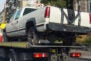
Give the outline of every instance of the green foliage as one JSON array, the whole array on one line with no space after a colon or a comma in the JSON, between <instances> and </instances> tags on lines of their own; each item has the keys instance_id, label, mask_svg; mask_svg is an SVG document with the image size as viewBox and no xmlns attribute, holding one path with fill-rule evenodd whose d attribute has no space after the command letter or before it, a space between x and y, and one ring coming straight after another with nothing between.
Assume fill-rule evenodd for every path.
<instances>
[{"instance_id":1,"label":"green foliage","mask_svg":"<svg viewBox=\"0 0 91 61\"><path fill-rule=\"evenodd\" d=\"M91 45L91 36L90 36L86 38L83 43L86 44Z\"/></svg>"},{"instance_id":2,"label":"green foliage","mask_svg":"<svg viewBox=\"0 0 91 61\"><path fill-rule=\"evenodd\" d=\"M42 3L46 4L45 5L49 4L53 6L62 7L66 7L66 1L64 0L42 0Z\"/></svg>"}]
</instances>

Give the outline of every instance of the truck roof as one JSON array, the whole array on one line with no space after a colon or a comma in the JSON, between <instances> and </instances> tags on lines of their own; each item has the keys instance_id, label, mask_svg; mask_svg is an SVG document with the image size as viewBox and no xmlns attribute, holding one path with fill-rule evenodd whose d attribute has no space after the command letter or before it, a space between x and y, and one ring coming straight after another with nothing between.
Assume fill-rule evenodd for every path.
<instances>
[{"instance_id":1,"label":"truck roof","mask_svg":"<svg viewBox=\"0 0 91 61\"><path fill-rule=\"evenodd\" d=\"M31 8L38 9L35 7L23 7L23 9L27 8Z\"/></svg>"}]
</instances>

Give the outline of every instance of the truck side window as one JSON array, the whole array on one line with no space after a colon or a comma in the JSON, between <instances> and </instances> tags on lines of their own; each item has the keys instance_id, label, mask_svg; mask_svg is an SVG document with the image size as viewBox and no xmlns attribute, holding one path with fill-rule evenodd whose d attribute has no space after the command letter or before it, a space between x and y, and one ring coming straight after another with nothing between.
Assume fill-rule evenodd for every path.
<instances>
[{"instance_id":1,"label":"truck side window","mask_svg":"<svg viewBox=\"0 0 91 61\"><path fill-rule=\"evenodd\" d=\"M24 11L23 15L25 15L36 10L37 9L28 8L27 7Z\"/></svg>"},{"instance_id":2,"label":"truck side window","mask_svg":"<svg viewBox=\"0 0 91 61\"><path fill-rule=\"evenodd\" d=\"M15 19L15 17L17 13L17 10L12 16L10 19L10 22Z\"/></svg>"},{"instance_id":3,"label":"truck side window","mask_svg":"<svg viewBox=\"0 0 91 61\"><path fill-rule=\"evenodd\" d=\"M10 21L14 20L19 19L21 13L21 9L19 10L17 10L13 15L10 20Z\"/></svg>"},{"instance_id":4,"label":"truck side window","mask_svg":"<svg viewBox=\"0 0 91 61\"><path fill-rule=\"evenodd\" d=\"M21 12L21 10L18 10L15 17L15 21L17 19L19 19Z\"/></svg>"}]
</instances>

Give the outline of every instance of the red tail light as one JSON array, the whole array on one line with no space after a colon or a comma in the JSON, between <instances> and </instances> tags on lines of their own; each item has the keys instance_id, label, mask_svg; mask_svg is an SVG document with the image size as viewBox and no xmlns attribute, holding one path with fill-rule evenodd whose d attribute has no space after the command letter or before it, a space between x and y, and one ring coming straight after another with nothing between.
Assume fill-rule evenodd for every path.
<instances>
[{"instance_id":1,"label":"red tail light","mask_svg":"<svg viewBox=\"0 0 91 61\"><path fill-rule=\"evenodd\" d=\"M73 57L80 57L81 55L81 53L71 53L70 56Z\"/></svg>"},{"instance_id":2,"label":"red tail light","mask_svg":"<svg viewBox=\"0 0 91 61\"><path fill-rule=\"evenodd\" d=\"M4 35L0 34L0 44L3 40L3 36Z\"/></svg>"},{"instance_id":3,"label":"red tail light","mask_svg":"<svg viewBox=\"0 0 91 61\"><path fill-rule=\"evenodd\" d=\"M49 18L50 16L50 7L46 7L45 12L45 18Z\"/></svg>"},{"instance_id":4,"label":"red tail light","mask_svg":"<svg viewBox=\"0 0 91 61\"><path fill-rule=\"evenodd\" d=\"M89 14L90 19L89 17L90 21L90 25L91 23L91 14Z\"/></svg>"},{"instance_id":5,"label":"red tail light","mask_svg":"<svg viewBox=\"0 0 91 61\"><path fill-rule=\"evenodd\" d=\"M46 58L47 57L47 53L35 53L33 54L34 58Z\"/></svg>"}]
</instances>

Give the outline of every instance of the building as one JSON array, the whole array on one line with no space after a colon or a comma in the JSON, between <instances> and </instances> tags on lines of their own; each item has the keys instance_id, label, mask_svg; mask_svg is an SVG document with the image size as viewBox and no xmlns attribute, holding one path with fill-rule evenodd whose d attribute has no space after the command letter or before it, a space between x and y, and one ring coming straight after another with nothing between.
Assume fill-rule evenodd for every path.
<instances>
[{"instance_id":1,"label":"building","mask_svg":"<svg viewBox=\"0 0 91 61\"><path fill-rule=\"evenodd\" d=\"M16 10L17 9L21 7L30 6L32 5L30 4L39 3L40 3L41 0L6 0L6 3L4 8L5 12L4 10L5 14L4 18L6 18L3 20L7 20L7 23L9 21L12 15L13 15Z\"/></svg>"},{"instance_id":2,"label":"building","mask_svg":"<svg viewBox=\"0 0 91 61\"><path fill-rule=\"evenodd\" d=\"M87 11L91 13L91 0L87 0Z\"/></svg>"},{"instance_id":3,"label":"building","mask_svg":"<svg viewBox=\"0 0 91 61\"><path fill-rule=\"evenodd\" d=\"M80 0L79 3L80 7L80 11L84 12L88 12L91 13L91 0ZM81 42L85 41L90 35L91 37L91 33L86 34L88 35L79 35L77 38L77 42L83 43ZM74 10L78 10L78 4L77 0L74 0Z\"/></svg>"},{"instance_id":4,"label":"building","mask_svg":"<svg viewBox=\"0 0 91 61\"><path fill-rule=\"evenodd\" d=\"M4 13L0 12L0 24L2 22L3 18L3 14Z\"/></svg>"},{"instance_id":5,"label":"building","mask_svg":"<svg viewBox=\"0 0 91 61\"><path fill-rule=\"evenodd\" d=\"M80 0L79 2L79 4L77 0L74 0L74 10L78 10L78 4L80 5L80 11L85 12L89 12L90 14L91 10L91 0Z\"/></svg>"}]
</instances>

